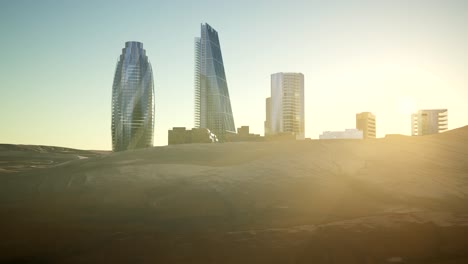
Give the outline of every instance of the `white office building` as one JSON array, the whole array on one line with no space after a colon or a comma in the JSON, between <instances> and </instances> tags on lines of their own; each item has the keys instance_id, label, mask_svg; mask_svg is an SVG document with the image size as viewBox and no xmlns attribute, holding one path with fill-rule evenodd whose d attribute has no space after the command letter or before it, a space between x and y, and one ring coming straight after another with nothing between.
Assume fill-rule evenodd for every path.
<instances>
[{"instance_id":1,"label":"white office building","mask_svg":"<svg viewBox=\"0 0 468 264\"><path fill-rule=\"evenodd\" d=\"M415 136L427 135L439 133L448 130L448 113L447 109L434 109L432 110L420 110L416 113L412 114L411 119L412 135Z\"/></svg>"},{"instance_id":2,"label":"white office building","mask_svg":"<svg viewBox=\"0 0 468 264\"><path fill-rule=\"evenodd\" d=\"M297 139L304 139L305 135L304 130L304 75L301 73L285 73L282 72L271 75L271 97L266 100L266 109L265 134L267 136L272 136L280 134L294 134Z\"/></svg>"}]
</instances>

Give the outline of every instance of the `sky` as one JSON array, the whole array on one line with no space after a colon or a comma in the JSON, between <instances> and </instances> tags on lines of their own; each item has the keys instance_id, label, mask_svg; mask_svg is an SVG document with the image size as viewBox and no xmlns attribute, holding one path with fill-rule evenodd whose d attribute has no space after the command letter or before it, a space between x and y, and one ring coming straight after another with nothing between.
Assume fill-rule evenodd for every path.
<instances>
[{"instance_id":1,"label":"sky","mask_svg":"<svg viewBox=\"0 0 468 264\"><path fill-rule=\"evenodd\" d=\"M418 109L448 108L449 129L468 125L468 1L399 0L287 1L220 1L146 1L94 0L70 1L0 0L0 143L49 145L86 149L111 150L111 94L116 62L126 41L142 41L151 62L155 79L155 145L166 145L168 130L174 127L194 127L194 37L200 36L200 23L208 23L218 31L236 128L247 124L253 133L264 134L265 98L270 96L270 75L277 72L302 72L305 77L305 135L315 140L321 132L355 127L355 113L366 111L375 113L377 121L377 138L389 134L410 134L410 113Z\"/></svg>"}]
</instances>

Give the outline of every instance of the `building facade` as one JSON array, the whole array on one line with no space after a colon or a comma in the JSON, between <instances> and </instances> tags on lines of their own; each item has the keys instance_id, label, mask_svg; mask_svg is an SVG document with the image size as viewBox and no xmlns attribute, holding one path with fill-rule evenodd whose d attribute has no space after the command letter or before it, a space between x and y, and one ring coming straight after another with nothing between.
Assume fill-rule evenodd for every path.
<instances>
[{"instance_id":1,"label":"building facade","mask_svg":"<svg viewBox=\"0 0 468 264\"><path fill-rule=\"evenodd\" d=\"M411 121L412 135L415 136L427 135L439 133L448 130L448 113L447 109L434 109L432 110L420 110L416 113L412 114Z\"/></svg>"},{"instance_id":2,"label":"building facade","mask_svg":"<svg viewBox=\"0 0 468 264\"><path fill-rule=\"evenodd\" d=\"M111 127L112 135L112 145L113 151L121 151L149 147L153 147L154 123L154 85L152 67L141 42L135 42L126 42L118 61L117 64L114 77L112 95L112 123Z\"/></svg>"},{"instance_id":3,"label":"building facade","mask_svg":"<svg viewBox=\"0 0 468 264\"><path fill-rule=\"evenodd\" d=\"M206 128L216 134L220 140L223 140L225 133L236 133L229 94L219 39L217 31L207 24L201 24L201 37L195 38L195 78L194 82L195 94L195 128Z\"/></svg>"},{"instance_id":4,"label":"building facade","mask_svg":"<svg viewBox=\"0 0 468 264\"><path fill-rule=\"evenodd\" d=\"M271 97L266 100L266 110L265 133L272 137L277 134L290 133L295 135L296 139L305 139L304 126L304 75L301 73L285 73L281 72L271 75Z\"/></svg>"},{"instance_id":5,"label":"building facade","mask_svg":"<svg viewBox=\"0 0 468 264\"><path fill-rule=\"evenodd\" d=\"M345 131L324 131L320 136L319 134L319 139L363 139L363 131L356 129L345 129Z\"/></svg>"},{"instance_id":6,"label":"building facade","mask_svg":"<svg viewBox=\"0 0 468 264\"><path fill-rule=\"evenodd\" d=\"M364 112L356 114L356 129L363 131L363 138L365 139L376 138L376 120L375 115L369 112Z\"/></svg>"}]
</instances>

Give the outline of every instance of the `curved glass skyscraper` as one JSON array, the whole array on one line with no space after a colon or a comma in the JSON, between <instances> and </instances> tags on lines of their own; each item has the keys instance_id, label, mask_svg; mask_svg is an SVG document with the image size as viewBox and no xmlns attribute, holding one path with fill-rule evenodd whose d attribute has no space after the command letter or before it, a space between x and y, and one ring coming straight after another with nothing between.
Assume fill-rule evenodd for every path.
<instances>
[{"instance_id":1,"label":"curved glass skyscraper","mask_svg":"<svg viewBox=\"0 0 468 264\"><path fill-rule=\"evenodd\" d=\"M121 151L149 147L153 147L154 121L154 86L152 68L145 51L141 42L126 42L124 48L117 64L113 83L112 102L112 143L113 151Z\"/></svg>"},{"instance_id":2,"label":"curved glass skyscraper","mask_svg":"<svg viewBox=\"0 0 468 264\"><path fill-rule=\"evenodd\" d=\"M221 50L217 31L207 24L201 24L201 37L195 38L195 127L200 128L207 128L217 135L220 140L223 140L226 133L236 133L228 89Z\"/></svg>"}]
</instances>

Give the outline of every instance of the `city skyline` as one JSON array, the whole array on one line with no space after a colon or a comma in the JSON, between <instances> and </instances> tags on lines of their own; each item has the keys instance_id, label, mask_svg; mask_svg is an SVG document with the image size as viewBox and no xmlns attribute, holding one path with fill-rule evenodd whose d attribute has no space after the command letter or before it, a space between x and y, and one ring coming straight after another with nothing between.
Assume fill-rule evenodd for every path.
<instances>
[{"instance_id":1,"label":"city skyline","mask_svg":"<svg viewBox=\"0 0 468 264\"><path fill-rule=\"evenodd\" d=\"M246 11L242 1L221 6L213 5L213 1L203 1L195 7L189 8L177 3L141 2L142 13L124 22L118 14L124 12L124 7L104 1L99 3L89 2L71 3L15 1L3 4L0 13L0 27L5 39L0 52L0 92L0 143L53 145L86 149L111 149L109 129L111 86L115 64L115 51L121 49L122 42L135 40L143 42L151 54L150 59L155 70L156 102L155 145L167 145L166 132L173 126L193 127L193 38L203 21L211 24L222 34L224 65L228 73L232 110L238 126L249 125L253 133L263 133L265 110L264 103L270 87L269 80L270 74L276 72L303 72L307 79L305 105L305 137L316 138L320 132L354 126L354 113L369 111L379 117L378 138L388 134L411 134L410 117L418 109L450 109L449 130L466 125L467 70L465 62L468 58L468 36L466 31L468 3L461 1L430 2L422 1L384 3L369 2L297 3L286 16L278 19L284 8L279 2L257 2Z\"/></svg>"}]
</instances>

